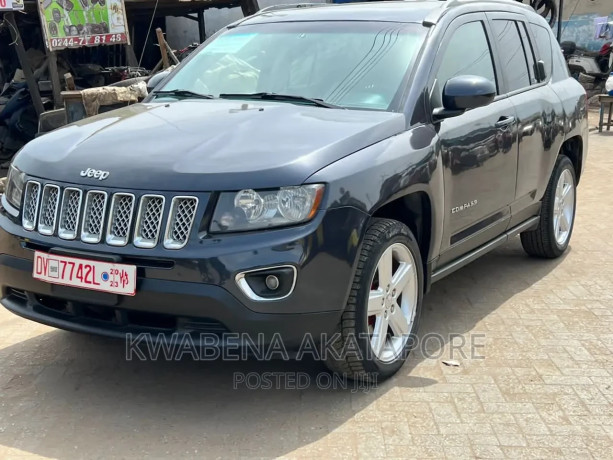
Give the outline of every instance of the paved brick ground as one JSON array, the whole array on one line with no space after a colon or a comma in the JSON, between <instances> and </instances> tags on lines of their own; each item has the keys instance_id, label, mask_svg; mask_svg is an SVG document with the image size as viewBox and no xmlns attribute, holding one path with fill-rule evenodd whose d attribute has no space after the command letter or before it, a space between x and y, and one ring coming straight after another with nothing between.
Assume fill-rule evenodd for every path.
<instances>
[{"instance_id":1,"label":"paved brick ground","mask_svg":"<svg viewBox=\"0 0 613 460\"><path fill-rule=\"evenodd\" d=\"M313 380L323 369L316 363L198 362L125 362L123 344L109 340L68 333L40 326L0 310L0 458L43 457L83 458L160 456L189 457L315 457L358 456L362 457L433 458L612 458L613 446L613 226L613 136L592 134L588 165L579 190L577 223L569 252L559 261L543 261L526 258L517 240L435 285L425 304L421 334L440 334L445 342L429 339L426 349L414 353L399 375L370 392L321 391L314 387L299 391L233 389L233 372L305 372ZM442 360L458 360L459 367L444 366Z\"/></svg>"}]
</instances>

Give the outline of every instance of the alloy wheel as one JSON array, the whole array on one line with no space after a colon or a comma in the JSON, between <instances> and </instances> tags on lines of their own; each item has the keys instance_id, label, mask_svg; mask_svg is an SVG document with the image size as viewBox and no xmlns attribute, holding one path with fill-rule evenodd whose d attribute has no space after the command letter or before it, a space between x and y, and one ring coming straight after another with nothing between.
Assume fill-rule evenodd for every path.
<instances>
[{"instance_id":1,"label":"alloy wheel","mask_svg":"<svg viewBox=\"0 0 613 460\"><path fill-rule=\"evenodd\" d=\"M400 355L406 344L414 324L418 298L418 276L414 259L408 247L401 243L395 243L388 247L380 257L371 284L368 302L368 325L371 347L376 357L383 362L391 362Z\"/></svg>"},{"instance_id":2,"label":"alloy wheel","mask_svg":"<svg viewBox=\"0 0 613 460\"><path fill-rule=\"evenodd\" d=\"M564 169L559 177L556 188L553 215L553 226L556 243L560 246L564 246L570 235L571 230L574 217L575 199L575 184L571 173L568 169Z\"/></svg>"}]
</instances>

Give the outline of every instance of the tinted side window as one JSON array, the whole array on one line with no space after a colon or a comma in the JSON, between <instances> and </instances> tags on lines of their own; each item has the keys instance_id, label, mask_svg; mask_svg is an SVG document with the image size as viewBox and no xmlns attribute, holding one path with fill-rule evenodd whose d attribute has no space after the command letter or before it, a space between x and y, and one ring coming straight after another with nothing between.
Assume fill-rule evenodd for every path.
<instances>
[{"instance_id":1,"label":"tinted side window","mask_svg":"<svg viewBox=\"0 0 613 460\"><path fill-rule=\"evenodd\" d=\"M550 31L543 27L533 24L532 23L532 28L535 38L536 42L536 46L539 57L538 59L542 60L545 64L546 74L548 80L551 74L552 64L552 49L551 36Z\"/></svg>"},{"instance_id":2,"label":"tinted side window","mask_svg":"<svg viewBox=\"0 0 613 460\"><path fill-rule=\"evenodd\" d=\"M467 75L475 75L484 77L496 84L496 79L491 51L484 27L481 21L463 24L455 31L446 47L441 64L436 77L436 85L433 94L435 105L442 106L442 93L445 83L450 79L456 76Z\"/></svg>"},{"instance_id":3,"label":"tinted side window","mask_svg":"<svg viewBox=\"0 0 613 460\"><path fill-rule=\"evenodd\" d=\"M494 20L492 23L493 29L498 45L498 47L501 51L502 73L505 77L509 92L530 86L530 79L528 66L516 21L506 20Z\"/></svg>"}]
</instances>

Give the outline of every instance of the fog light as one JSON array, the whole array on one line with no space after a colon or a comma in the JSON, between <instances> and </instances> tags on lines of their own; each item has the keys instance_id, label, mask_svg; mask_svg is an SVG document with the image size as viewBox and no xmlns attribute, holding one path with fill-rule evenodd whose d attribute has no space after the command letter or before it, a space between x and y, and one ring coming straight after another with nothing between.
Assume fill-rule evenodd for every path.
<instances>
[{"instance_id":1,"label":"fog light","mask_svg":"<svg viewBox=\"0 0 613 460\"><path fill-rule=\"evenodd\" d=\"M278 278L276 276L272 275L268 275L266 278L265 283L268 289L274 291L278 289L280 283Z\"/></svg>"},{"instance_id":2,"label":"fog light","mask_svg":"<svg viewBox=\"0 0 613 460\"><path fill-rule=\"evenodd\" d=\"M295 286L297 274L296 267L289 265L258 269L240 273L235 278L238 286L247 297L255 301L264 301L279 300L288 297L292 292Z\"/></svg>"}]
</instances>

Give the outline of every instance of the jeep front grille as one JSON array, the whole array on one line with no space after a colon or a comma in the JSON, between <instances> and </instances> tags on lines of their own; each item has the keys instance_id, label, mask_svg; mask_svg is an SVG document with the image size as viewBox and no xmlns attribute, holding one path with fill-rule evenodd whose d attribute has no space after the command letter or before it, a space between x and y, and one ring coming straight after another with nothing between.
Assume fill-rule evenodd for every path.
<instances>
[{"instance_id":1,"label":"jeep front grille","mask_svg":"<svg viewBox=\"0 0 613 460\"><path fill-rule=\"evenodd\" d=\"M173 198L169 218L167 224L164 242L164 247L171 249L179 249L186 246L194 219L198 201L197 198L191 197L180 196Z\"/></svg>"},{"instance_id":2,"label":"jeep front grille","mask_svg":"<svg viewBox=\"0 0 613 460\"><path fill-rule=\"evenodd\" d=\"M120 192L112 194L98 190L87 191L74 187L62 188L55 184L47 184L43 187L39 182L31 180L25 186L22 219L22 227L27 230L37 230L41 234L47 236L56 235L62 239L73 240L79 236L83 242L94 244L104 242L112 246L124 246L131 242L137 247L147 249L156 247L160 240L166 200L162 195L146 194L137 198L132 193ZM180 249L187 244L193 225L198 205L198 198L191 196L176 196L172 199L166 223L163 245L168 249Z\"/></svg>"}]
</instances>

